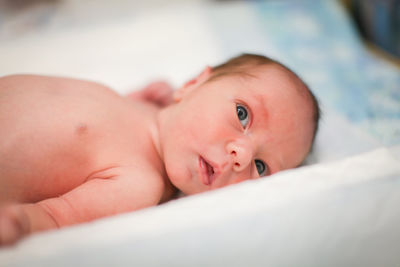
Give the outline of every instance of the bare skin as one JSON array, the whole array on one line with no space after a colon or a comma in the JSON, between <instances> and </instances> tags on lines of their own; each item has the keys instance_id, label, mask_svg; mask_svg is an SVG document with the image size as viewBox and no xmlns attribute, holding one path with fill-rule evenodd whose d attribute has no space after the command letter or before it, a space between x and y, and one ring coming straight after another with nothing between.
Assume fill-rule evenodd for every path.
<instances>
[{"instance_id":1,"label":"bare skin","mask_svg":"<svg viewBox=\"0 0 400 267\"><path fill-rule=\"evenodd\" d=\"M0 216L0 242L5 244L14 242L21 236L34 232L91 220L102 217L155 205L170 198L174 190L166 176L163 164L155 149L152 138L156 133L155 117L159 108L167 103L159 103L160 95L153 94L153 86L145 89L147 101L153 101L156 105L142 101L130 101L145 98L140 95L129 95L130 99L121 97L106 87L95 83L61 78L33 76L8 76L0 79L0 119L2 127L0 133L0 203L15 202L28 204L10 205L2 208ZM75 207L87 207L81 209Z\"/></svg>"},{"instance_id":2,"label":"bare skin","mask_svg":"<svg viewBox=\"0 0 400 267\"><path fill-rule=\"evenodd\" d=\"M252 77L227 76L208 83L213 71L208 67L198 76L173 93L167 84L154 83L141 92L122 97L103 85L91 82L62 78L26 75L19 75L0 78L0 202L3 206L0 210L0 244L10 244L31 233L94 220L103 217L153 206L169 200L177 190L189 195L215 189L250 179L254 179L297 166L306 156L311 146L313 133L312 107L308 99L304 97L302 85L296 77L281 67L269 66L252 69Z\"/></svg>"}]
</instances>

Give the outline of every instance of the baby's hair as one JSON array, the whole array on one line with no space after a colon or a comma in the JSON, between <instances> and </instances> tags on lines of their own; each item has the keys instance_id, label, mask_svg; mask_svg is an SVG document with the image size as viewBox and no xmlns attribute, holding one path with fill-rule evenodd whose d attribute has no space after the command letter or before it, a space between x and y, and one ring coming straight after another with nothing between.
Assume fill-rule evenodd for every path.
<instances>
[{"instance_id":1,"label":"baby's hair","mask_svg":"<svg viewBox=\"0 0 400 267\"><path fill-rule=\"evenodd\" d=\"M319 104L317 99L304 81L294 72L289 68L281 63L271 58L265 56L253 54L249 54L245 53L231 59L223 63L212 68L213 69L211 77L210 76L209 81L217 79L223 76L239 74L240 75L248 75L253 76L250 72L251 68L254 67L269 65L277 65L283 68L291 73L303 84L306 89L306 93L311 101L313 108L313 119L314 127L313 132L312 143L313 145L318 129L321 111L320 110Z\"/></svg>"}]
</instances>

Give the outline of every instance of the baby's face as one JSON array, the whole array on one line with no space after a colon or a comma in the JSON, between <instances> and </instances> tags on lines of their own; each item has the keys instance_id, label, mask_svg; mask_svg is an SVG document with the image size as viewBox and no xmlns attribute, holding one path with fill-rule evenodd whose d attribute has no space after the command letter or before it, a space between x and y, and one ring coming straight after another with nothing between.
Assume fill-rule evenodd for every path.
<instances>
[{"instance_id":1,"label":"baby's face","mask_svg":"<svg viewBox=\"0 0 400 267\"><path fill-rule=\"evenodd\" d=\"M305 157L311 146L313 132L312 111L311 102L304 96L303 85L296 77L282 68L275 66L265 66L252 71L252 76L233 75L221 77L212 81L194 84L183 90L181 101L171 107L172 114L166 123L168 132L160 137L164 153L164 161L168 175L172 183L185 194L193 194L221 187L250 179L254 179L298 166Z\"/></svg>"}]
</instances>

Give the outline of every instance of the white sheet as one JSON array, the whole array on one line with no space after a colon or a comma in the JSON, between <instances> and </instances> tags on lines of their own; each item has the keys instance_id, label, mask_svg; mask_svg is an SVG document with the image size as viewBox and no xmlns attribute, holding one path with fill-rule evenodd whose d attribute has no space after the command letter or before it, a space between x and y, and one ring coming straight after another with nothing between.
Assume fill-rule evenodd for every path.
<instances>
[{"instance_id":1,"label":"white sheet","mask_svg":"<svg viewBox=\"0 0 400 267\"><path fill-rule=\"evenodd\" d=\"M12 249L0 251L0 262L5 266L108 266L116 264L122 266L396 266L400 261L399 248L400 232L398 228L400 221L400 164L386 148L331 163L320 164L282 172L269 179L250 181L223 189L177 200L154 208L101 220L80 226L33 236Z\"/></svg>"}]
</instances>

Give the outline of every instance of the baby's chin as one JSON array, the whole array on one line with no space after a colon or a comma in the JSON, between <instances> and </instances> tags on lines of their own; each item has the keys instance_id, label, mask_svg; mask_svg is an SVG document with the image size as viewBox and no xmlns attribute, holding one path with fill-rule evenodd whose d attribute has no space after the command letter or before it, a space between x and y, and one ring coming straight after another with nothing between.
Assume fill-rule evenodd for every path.
<instances>
[{"instance_id":1,"label":"baby's chin","mask_svg":"<svg viewBox=\"0 0 400 267\"><path fill-rule=\"evenodd\" d=\"M175 186L178 190L182 194L186 196L194 195L206 192L211 190L211 188L205 188L202 186L198 186L191 184L181 184L177 186Z\"/></svg>"},{"instance_id":2,"label":"baby's chin","mask_svg":"<svg viewBox=\"0 0 400 267\"><path fill-rule=\"evenodd\" d=\"M197 194L202 193L208 190L200 190L196 188L192 187L182 186L181 189L179 187L178 189L183 195L188 196Z\"/></svg>"}]
</instances>

